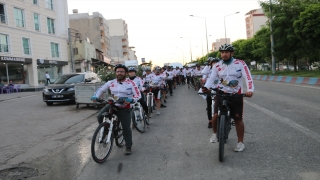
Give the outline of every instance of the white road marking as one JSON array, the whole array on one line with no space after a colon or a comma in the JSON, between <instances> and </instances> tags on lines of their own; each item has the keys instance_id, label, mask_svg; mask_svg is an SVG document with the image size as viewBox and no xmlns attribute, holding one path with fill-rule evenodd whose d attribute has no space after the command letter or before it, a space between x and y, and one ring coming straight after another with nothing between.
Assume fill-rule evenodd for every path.
<instances>
[{"instance_id":1,"label":"white road marking","mask_svg":"<svg viewBox=\"0 0 320 180\"><path fill-rule=\"evenodd\" d=\"M320 143L320 135L314 132L313 132L307 128L300 125L296 123L285 117L283 117L269 110L258 105L253 103L246 100L244 102L250 106L257 109L274 118L279 121L292 127L296 129L310 137L316 140Z\"/></svg>"}]
</instances>

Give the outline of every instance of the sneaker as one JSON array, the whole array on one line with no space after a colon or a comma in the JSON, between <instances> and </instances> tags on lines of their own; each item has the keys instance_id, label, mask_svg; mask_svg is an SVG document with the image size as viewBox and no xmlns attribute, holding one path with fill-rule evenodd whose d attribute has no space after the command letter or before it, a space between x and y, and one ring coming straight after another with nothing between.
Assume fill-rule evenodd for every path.
<instances>
[{"instance_id":1,"label":"sneaker","mask_svg":"<svg viewBox=\"0 0 320 180\"><path fill-rule=\"evenodd\" d=\"M170 94L170 96L173 96L173 94Z\"/></svg>"},{"instance_id":2,"label":"sneaker","mask_svg":"<svg viewBox=\"0 0 320 180\"><path fill-rule=\"evenodd\" d=\"M160 115L160 112L158 110L157 115Z\"/></svg>"},{"instance_id":3,"label":"sneaker","mask_svg":"<svg viewBox=\"0 0 320 180\"><path fill-rule=\"evenodd\" d=\"M210 142L213 143L219 142L218 141L218 140L216 136L216 134L213 134L211 138L210 137Z\"/></svg>"},{"instance_id":4,"label":"sneaker","mask_svg":"<svg viewBox=\"0 0 320 180\"><path fill-rule=\"evenodd\" d=\"M125 155L131 155L131 147L126 147L125 151Z\"/></svg>"},{"instance_id":5,"label":"sneaker","mask_svg":"<svg viewBox=\"0 0 320 180\"><path fill-rule=\"evenodd\" d=\"M234 151L238 152L242 152L245 148L244 143L240 142L236 144L238 145L235 147Z\"/></svg>"},{"instance_id":6,"label":"sneaker","mask_svg":"<svg viewBox=\"0 0 320 180\"><path fill-rule=\"evenodd\" d=\"M209 122L208 124L208 128L212 128L212 123Z\"/></svg>"},{"instance_id":7,"label":"sneaker","mask_svg":"<svg viewBox=\"0 0 320 180\"><path fill-rule=\"evenodd\" d=\"M161 103L161 108L166 108L168 106L166 106L162 104Z\"/></svg>"},{"instance_id":8,"label":"sneaker","mask_svg":"<svg viewBox=\"0 0 320 180\"><path fill-rule=\"evenodd\" d=\"M168 103L166 102L168 101L164 100L165 103Z\"/></svg>"}]
</instances>

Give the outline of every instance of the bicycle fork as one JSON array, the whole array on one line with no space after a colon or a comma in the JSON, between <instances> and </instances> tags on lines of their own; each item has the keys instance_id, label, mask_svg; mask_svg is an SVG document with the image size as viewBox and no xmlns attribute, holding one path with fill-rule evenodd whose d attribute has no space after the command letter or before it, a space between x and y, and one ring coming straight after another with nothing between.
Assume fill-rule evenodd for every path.
<instances>
[{"instance_id":1,"label":"bicycle fork","mask_svg":"<svg viewBox=\"0 0 320 180\"><path fill-rule=\"evenodd\" d=\"M108 144L110 142L111 138L112 131L113 127L113 118L111 121L105 117L104 118L104 122L107 122L109 125L109 130L106 142L104 143ZM100 143L103 139L102 140L105 129L105 126L100 129L99 137L99 141Z\"/></svg>"}]
</instances>

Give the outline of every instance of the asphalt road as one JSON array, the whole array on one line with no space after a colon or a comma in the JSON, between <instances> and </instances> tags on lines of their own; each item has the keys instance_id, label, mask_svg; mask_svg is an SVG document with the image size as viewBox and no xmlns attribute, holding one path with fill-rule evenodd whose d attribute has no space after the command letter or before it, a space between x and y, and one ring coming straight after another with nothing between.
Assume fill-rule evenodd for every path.
<instances>
[{"instance_id":1,"label":"asphalt road","mask_svg":"<svg viewBox=\"0 0 320 180\"><path fill-rule=\"evenodd\" d=\"M162 108L160 116L153 116L148 130L142 134L133 130L133 140L132 155L128 156L123 155L125 149L114 146L110 156L104 164L96 164L91 158L90 149L91 138L97 124L95 116L96 110L85 107L76 110L75 105L55 105L49 108L42 101L40 95L15 100L0 102L0 133L1 137L0 154L0 179L17 179L22 176L34 179L147 179L257 179L320 180L320 88L315 86L306 86L259 81L255 81L255 95L251 98L246 98L244 105L245 139L246 150L237 153L233 151L237 141L234 127L232 130L225 148L225 162L220 163L218 159L218 144L208 142L213 130L207 128L206 107L205 102L195 91L183 86L178 87L174 92L174 96L168 98L167 108ZM5 169L11 167L20 167L15 169Z\"/></svg>"}]
</instances>

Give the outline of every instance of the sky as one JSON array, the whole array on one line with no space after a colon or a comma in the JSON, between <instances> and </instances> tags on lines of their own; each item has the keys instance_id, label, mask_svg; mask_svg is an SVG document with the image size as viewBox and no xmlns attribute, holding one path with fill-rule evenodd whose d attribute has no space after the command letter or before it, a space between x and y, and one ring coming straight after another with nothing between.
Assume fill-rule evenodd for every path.
<instances>
[{"instance_id":1,"label":"sky","mask_svg":"<svg viewBox=\"0 0 320 180\"><path fill-rule=\"evenodd\" d=\"M212 42L225 37L224 19L226 24L226 32L227 38L231 38L231 42L241 39L246 39L245 14L251 10L260 8L258 0L68 0L68 13L71 14L73 9L78 9L78 13L87 13L98 12L102 14L105 19L124 19L128 26L128 30L129 46L134 46L139 62L141 62L141 58L145 58L146 62L152 60L153 64L162 66L163 63L176 62L186 63L191 61L191 54L193 60L207 53L206 30L208 37L208 48L210 53ZM199 16L197 17L191 17L190 15Z\"/></svg>"}]
</instances>

